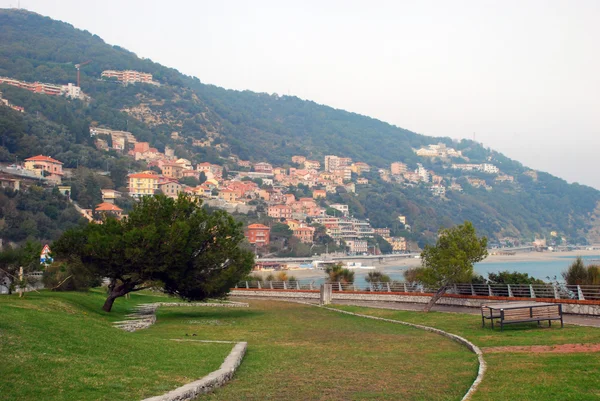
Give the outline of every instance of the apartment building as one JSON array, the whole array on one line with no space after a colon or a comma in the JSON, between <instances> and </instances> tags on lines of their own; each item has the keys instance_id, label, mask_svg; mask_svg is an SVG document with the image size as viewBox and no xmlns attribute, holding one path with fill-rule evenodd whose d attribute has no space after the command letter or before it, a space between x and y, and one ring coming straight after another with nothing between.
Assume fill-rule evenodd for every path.
<instances>
[{"instance_id":1,"label":"apartment building","mask_svg":"<svg viewBox=\"0 0 600 401\"><path fill-rule=\"evenodd\" d=\"M146 172L131 174L128 176L129 180L129 194L134 198L140 198L144 196L149 196L154 195L158 188L160 177L154 172L150 171L146 171Z\"/></svg>"},{"instance_id":2,"label":"apartment building","mask_svg":"<svg viewBox=\"0 0 600 401\"><path fill-rule=\"evenodd\" d=\"M302 243L312 244L313 242L314 235L315 231L315 227L301 226L296 228L293 231L293 236L299 238Z\"/></svg>"},{"instance_id":3,"label":"apartment building","mask_svg":"<svg viewBox=\"0 0 600 401\"><path fill-rule=\"evenodd\" d=\"M121 71L113 70L104 70L101 75L102 78L114 78L126 84L139 82L144 83L156 84L153 80L152 74L140 72L132 70L125 70Z\"/></svg>"},{"instance_id":4,"label":"apartment building","mask_svg":"<svg viewBox=\"0 0 600 401\"><path fill-rule=\"evenodd\" d=\"M254 244L258 247L268 246L270 242L270 228L261 224L253 224L249 225L246 231L246 237L250 244Z\"/></svg>"},{"instance_id":5,"label":"apartment building","mask_svg":"<svg viewBox=\"0 0 600 401\"><path fill-rule=\"evenodd\" d=\"M291 219L292 217L293 210L291 206L287 205L273 205L268 207L267 214L270 217L277 219Z\"/></svg>"},{"instance_id":6,"label":"apartment building","mask_svg":"<svg viewBox=\"0 0 600 401\"><path fill-rule=\"evenodd\" d=\"M176 199L179 194L183 190L183 186L176 180L172 179L165 179L160 181L158 187L161 192L165 195L171 198Z\"/></svg>"},{"instance_id":7,"label":"apartment building","mask_svg":"<svg viewBox=\"0 0 600 401\"><path fill-rule=\"evenodd\" d=\"M390 170L392 175L394 175L398 176L403 174L407 172L407 166L405 163L399 162L393 162L395 163L391 163Z\"/></svg>"}]
</instances>

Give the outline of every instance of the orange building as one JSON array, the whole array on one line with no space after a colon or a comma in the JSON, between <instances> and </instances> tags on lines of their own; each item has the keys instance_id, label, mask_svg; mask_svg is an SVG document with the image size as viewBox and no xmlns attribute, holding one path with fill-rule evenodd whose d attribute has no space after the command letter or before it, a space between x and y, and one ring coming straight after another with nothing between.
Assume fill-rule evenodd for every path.
<instances>
[{"instance_id":1,"label":"orange building","mask_svg":"<svg viewBox=\"0 0 600 401\"><path fill-rule=\"evenodd\" d=\"M102 203L96 206L95 211L99 216L104 217L112 216L121 219L123 210L117 206L111 203L105 202Z\"/></svg>"},{"instance_id":2,"label":"orange building","mask_svg":"<svg viewBox=\"0 0 600 401\"><path fill-rule=\"evenodd\" d=\"M253 224L248 226L246 233L246 237L250 243L260 247L268 246L270 242L270 228L261 224Z\"/></svg>"},{"instance_id":3,"label":"orange building","mask_svg":"<svg viewBox=\"0 0 600 401\"><path fill-rule=\"evenodd\" d=\"M36 156L25 159L25 169L29 170L34 171L41 175L55 175L59 177L63 175L62 167L63 163L57 160L50 157L41 155Z\"/></svg>"},{"instance_id":4,"label":"orange building","mask_svg":"<svg viewBox=\"0 0 600 401\"><path fill-rule=\"evenodd\" d=\"M313 195L312 195L314 199L322 198L326 198L327 195L326 190L318 189L317 189L313 191Z\"/></svg>"},{"instance_id":5,"label":"orange building","mask_svg":"<svg viewBox=\"0 0 600 401\"><path fill-rule=\"evenodd\" d=\"M315 229L314 227L297 227L297 228L293 230L293 236L299 238L302 243L305 243L312 244L314 235Z\"/></svg>"},{"instance_id":6,"label":"orange building","mask_svg":"<svg viewBox=\"0 0 600 401\"><path fill-rule=\"evenodd\" d=\"M284 205L274 205L268 207L268 211L267 212L268 216L274 218L279 219L283 218L286 219L290 219L292 216L292 209L290 206Z\"/></svg>"}]
</instances>

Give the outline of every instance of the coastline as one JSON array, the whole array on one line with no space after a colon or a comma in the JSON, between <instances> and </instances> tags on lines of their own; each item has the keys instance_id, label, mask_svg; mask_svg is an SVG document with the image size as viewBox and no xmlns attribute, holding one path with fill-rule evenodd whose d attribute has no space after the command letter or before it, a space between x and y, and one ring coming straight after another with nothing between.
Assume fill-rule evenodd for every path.
<instances>
[{"instance_id":1,"label":"coastline","mask_svg":"<svg viewBox=\"0 0 600 401\"><path fill-rule=\"evenodd\" d=\"M596 250L578 250L576 251L550 252L524 252L513 255L497 255L491 254L484 260L480 263L483 265L490 263L507 263L557 261L565 260L565 266L569 263L569 258L592 256L596 256L600 255L600 251ZM365 274L370 271L378 271L383 272L390 267L399 268L398 272L410 268L420 266L422 260L413 258L407 258L380 264L373 260L373 265L377 268L374 270L355 269L356 274ZM285 270L281 270L289 277L293 276L296 279L300 280L304 279L326 277L324 270L293 268ZM280 271L270 271L253 271L252 274L262 277L263 279L270 274L276 274ZM512 270L508 267L507 270Z\"/></svg>"}]
</instances>

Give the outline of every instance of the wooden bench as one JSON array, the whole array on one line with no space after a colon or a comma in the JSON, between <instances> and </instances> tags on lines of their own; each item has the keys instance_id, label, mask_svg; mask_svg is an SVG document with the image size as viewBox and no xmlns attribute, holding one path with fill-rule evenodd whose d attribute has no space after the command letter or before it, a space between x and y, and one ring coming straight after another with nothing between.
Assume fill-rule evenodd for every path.
<instances>
[{"instance_id":1,"label":"wooden bench","mask_svg":"<svg viewBox=\"0 0 600 401\"><path fill-rule=\"evenodd\" d=\"M485 319L489 319L492 324L492 328L494 328L494 319L499 319L502 331L505 324L532 322L537 322L539 326L541 321L548 321L550 328L552 320L560 320L562 328L564 327L561 304L530 302L516 302L512 303L503 303L482 305L482 322L485 326Z\"/></svg>"},{"instance_id":2,"label":"wooden bench","mask_svg":"<svg viewBox=\"0 0 600 401\"><path fill-rule=\"evenodd\" d=\"M487 305L481 305L481 307L482 327L485 327L485 320L490 320L492 329L494 328L494 319L500 319L500 312L491 308Z\"/></svg>"}]
</instances>

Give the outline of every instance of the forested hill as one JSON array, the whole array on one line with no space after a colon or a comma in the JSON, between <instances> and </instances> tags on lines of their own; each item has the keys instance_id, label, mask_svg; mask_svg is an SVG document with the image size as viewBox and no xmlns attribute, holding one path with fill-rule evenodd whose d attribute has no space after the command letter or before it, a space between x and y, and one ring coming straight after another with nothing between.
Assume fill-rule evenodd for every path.
<instances>
[{"instance_id":1,"label":"forested hill","mask_svg":"<svg viewBox=\"0 0 600 401\"><path fill-rule=\"evenodd\" d=\"M430 189L417 185L413 187L381 181L377 173L371 173L369 186L358 186L356 195L340 193L337 200L349 204L354 215L370 219L376 227L393 227L398 215L404 215L412 225L415 239L432 238L439 227L471 220L481 232L492 237L506 236L532 239L536 236L548 236L552 230L574 241L596 240L597 222L595 212L600 196L600 192L585 186L571 184L545 173L533 173L526 167L472 141L454 142L450 139L424 136L371 118L321 105L295 97L222 89L146 59L141 59L128 50L107 44L99 37L65 23L22 10L0 10L0 75L21 80L63 84L76 81L75 64L92 61L81 68L81 88L92 99L88 102L45 97L3 85L0 89L6 99L26 109L26 113L6 112L7 118L0 118L0 132L3 136L0 151L0 162L30 156L32 152L50 154L64 161L67 168L79 164L95 169L103 165L105 156L94 150L88 134L90 124L131 131L139 141L148 141L161 151L167 144L174 147L178 156L193 160L223 164L231 154L250 161L268 161L277 165L289 164L292 155L301 155L320 160L327 154L350 157L378 168L389 168L390 162L403 161L412 170L420 163L449 181L461 183L464 192L449 192L442 198L432 197ZM493 163L505 174L514 177L513 184L496 184L490 177L477 176L490 182L488 189L472 187L440 160L416 156L413 149L441 142L462 152L465 163ZM100 79L101 72L109 69L118 70L130 69L150 73L161 85L123 85ZM211 146L192 147L193 140L203 140ZM174 141L170 136L176 130L184 142ZM32 137L40 137L37 142L23 140Z\"/></svg>"}]
</instances>

